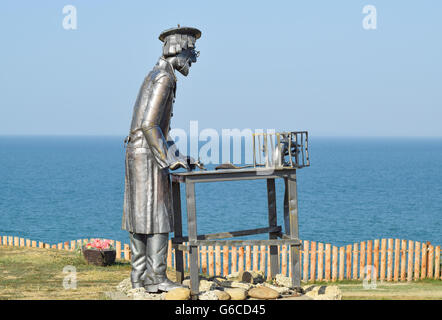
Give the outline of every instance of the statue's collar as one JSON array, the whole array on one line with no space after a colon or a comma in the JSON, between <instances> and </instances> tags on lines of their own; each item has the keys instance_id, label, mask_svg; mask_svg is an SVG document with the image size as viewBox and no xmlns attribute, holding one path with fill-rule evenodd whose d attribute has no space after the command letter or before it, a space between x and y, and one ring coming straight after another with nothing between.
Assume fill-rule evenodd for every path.
<instances>
[{"instance_id":1,"label":"statue's collar","mask_svg":"<svg viewBox=\"0 0 442 320\"><path fill-rule=\"evenodd\" d=\"M166 70L169 73L174 77L175 83L177 80L177 79L175 75L174 69L170 62L166 59L164 57L160 57L160 58L157 64L158 66L158 68Z\"/></svg>"}]
</instances>

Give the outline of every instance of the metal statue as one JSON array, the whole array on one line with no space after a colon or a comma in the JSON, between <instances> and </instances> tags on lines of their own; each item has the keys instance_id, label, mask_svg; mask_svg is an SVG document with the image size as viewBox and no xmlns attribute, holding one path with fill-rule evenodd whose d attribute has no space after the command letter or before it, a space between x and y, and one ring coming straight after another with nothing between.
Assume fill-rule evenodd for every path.
<instances>
[{"instance_id":1,"label":"metal statue","mask_svg":"<svg viewBox=\"0 0 442 320\"><path fill-rule=\"evenodd\" d=\"M146 77L141 87L134 107L130 133L126 140L125 181L124 204L122 223L122 229L129 232L132 257L131 283L133 288L144 288L149 292L167 291L182 286L169 280L166 275L168 243L168 233L172 231L173 221L171 186L169 171L184 168L189 170L192 165L202 166L199 162L191 161L187 158L180 155L176 147L169 147L174 144L167 140L176 92L176 84L175 69L186 77L192 64L196 62L199 52L195 50L195 42L202 35L198 29L178 26L178 28L169 29L161 33L159 38L163 43L163 52L157 63Z\"/></svg>"}]
</instances>

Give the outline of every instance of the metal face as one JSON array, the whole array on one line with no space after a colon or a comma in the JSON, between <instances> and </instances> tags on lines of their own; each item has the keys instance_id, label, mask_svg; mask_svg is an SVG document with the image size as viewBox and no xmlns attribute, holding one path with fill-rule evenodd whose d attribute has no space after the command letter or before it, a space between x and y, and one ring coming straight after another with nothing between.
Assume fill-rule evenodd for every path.
<instances>
[{"instance_id":1,"label":"metal face","mask_svg":"<svg viewBox=\"0 0 442 320\"><path fill-rule=\"evenodd\" d=\"M199 55L199 51L195 51L194 49L187 49L185 50L180 52L176 57L176 68L179 72L185 76L187 76L189 72L189 70L192 64L197 62L197 58Z\"/></svg>"}]
</instances>

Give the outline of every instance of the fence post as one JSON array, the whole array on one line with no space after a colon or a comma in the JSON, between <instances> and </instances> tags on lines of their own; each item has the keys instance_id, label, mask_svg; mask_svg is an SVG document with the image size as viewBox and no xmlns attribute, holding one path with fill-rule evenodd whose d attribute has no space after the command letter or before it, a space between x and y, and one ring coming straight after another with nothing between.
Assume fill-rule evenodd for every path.
<instances>
[{"instance_id":1,"label":"fence post","mask_svg":"<svg viewBox=\"0 0 442 320\"><path fill-rule=\"evenodd\" d=\"M380 279L381 281L385 280L386 272L386 264L387 246L387 241L386 239L382 239L381 242L381 262L380 275Z\"/></svg>"},{"instance_id":2,"label":"fence post","mask_svg":"<svg viewBox=\"0 0 442 320\"><path fill-rule=\"evenodd\" d=\"M207 274L207 248L206 246L202 246L201 249L201 269L203 274Z\"/></svg>"},{"instance_id":3,"label":"fence post","mask_svg":"<svg viewBox=\"0 0 442 320\"><path fill-rule=\"evenodd\" d=\"M239 272L244 271L244 247L242 246L240 247L239 248L239 253L238 270Z\"/></svg>"},{"instance_id":4,"label":"fence post","mask_svg":"<svg viewBox=\"0 0 442 320\"><path fill-rule=\"evenodd\" d=\"M339 280L343 280L344 279L345 269L345 247L340 247L339 250Z\"/></svg>"},{"instance_id":5,"label":"fence post","mask_svg":"<svg viewBox=\"0 0 442 320\"><path fill-rule=\"evenodd\" d=\"M126 260L130 260L130 248L128 244L124 244L124 259Z\"/></svg>"},{"instance_id":6,"label":"fence post","mask_svg":"<svg viewBox=\"0 0 442 320\"><path fill-rule=\"evenodd\" d=\"M210 276L214 276L214 259L213 261L214 255L214 250L213 246L208 246L209 258L209 274Z\"/></svg>"},{"instance_id":7,"label":"fence post","mask_svg":"<svg viewBox=\"0 0 442 320\"><path fill-rule=\"evenodd\" d=\"M237 250L236 246L232 246L231 251L231 255L232 265L231 272L233 273L238 271L237 266Z\"/></svg>"},{"instance_id":8,"label":"fence post","mask_svg":"<svg viewBox=\"0 0 442 320\"><path fill-rule=\"evenodd\" d=\"M387 281L392 281L393 269L393 239L389 238L391 239L388 239L388 257L387 274Z\"/></svg>"},{"instance_id":9,"label":"fence post","mask_svg":"<svg viewBox=\"0 0 442 320\"><path fill-rule=\"evenodd\" d=\"M366 265L368 266L367 271L367 279L373 279L372 270L371 266L373 265L372 259L373 257L373 244L372 240L368 240L367 243L367 261Z\"/></svg>"},{"instance_id":10,"label":"fence post","mask_svg":"<svg viewBox=\"0 0 442 320\"><path fill-rule=\"evenodd\" d=\"M436 246L435 253L435 270L434 279L440 279L440 254L441 254L440 250L440 246Z\"/></svg>"},{"instance_id":11,"label":"fence post","mask_svg":"<svg viewBox=\"0 0 442 320\"><path fill-rule=\"evenodd\" d=\"M332 259L332 280L334 283L337 279L337 277L338 269L337 271L338 265L338 248L335 246L333 246L332 254L333 252Z\"/></svg>"},{"instance_id":12,"label":"fence post","mask_svg":"<svg viewBox=\"0 0 442 320\"><path fill-rule=\"evenodd\" d=\"M316 242L312 241L311 243L311 247L310 266L310 279L313 283L316 279Z\"/></svg>"},{"instance_id":13,"label":"fence post","mask_svg":"<svg viewBox=\"0 0 442 320\"><path fill-rule=\"evenodd\" d=\"M258 271L259 267L258 263L259 259L258 246L254 245L256 246L253 246L253 271Z\"/></svg>"},{"instance_id":14,"label":"fence post","mask_svg":"<svg viewBox=\"0 0 442 320\"><path fill-rule=\"evenodd\" d=\"M422 251L421 268L421 279L425 279L426 278L427 268L427 247L426 243L422 243Z\"/></svg>"},{"instance_id":15,"label":"fence post","mask_svg":"<svg viewBox=\"0 0 442 320\"><path fill-rule=\"evenodd\" d=\"M412 281L413 277L413 261L414 245L413 241L409 240L408 243L408 257L407 276L407 281Z\"/></svg>"},{"instance_id":16,"label":"fence post","mask_svg":"<svg viewBox=\"0 0 442 320\"><path fill-rule=\"evenodd\" d=\"M419 280L420 276L420 242L415 241L415 254L414 273L414 279L415 281Z\"/></svg>"},{"instance_id":17,"label":"fence post","mask_svg":"<svg viewBox=\"0 0 442 320\"><path fill-rule=\"evenodd\" d=\"M309 254L309 242L308 240L304 240L304 245L303 252L304 256L303 263L303 281L306 282L308 281L308 272Z\"/></svg>"},{"instance_id":18,"label":"fence post","mask_svg":"<svg viewBox=\"0 0 442 320\"><path fill-rule=\"evenodd\" d=\"M353 245L353 280L357 280L358 278L358 258L359 254L358 249L358 245L359 244L355 243Z\"/></svg>"},{"instance_id":19,"label":"fence post","mask_svg":"<svg viewBox=\"0 0 442 320\"><path fill-rule=\"evenodd\" d=\"M330 244L326 244L325 255L325 281L330 281L331 279L331 246Z\"/></svg>"},{"instance_id":20,"label":"fence post","mask_svg":"<svg viewBox=\"0 0 442 320\"><path fill-rule=\"evenodd\" d=\"M375 239L374 242L374 272L373 279L376 280L378 279L379 269L379 239Z\"/></svg>"},{"instance_id":21,"label":"fence post","mask_svg":"<svg viewBox=\"0 0 442 320\"><path fill-rule=\"evenodd\" d=\"M290 276L292 273L292 267L291 260L292 262L291 257L291 250L288 250L288 268L289 270L288 271Z\"/></svg>"},{"instance_id":22,"label":"fence post","mask_svg":"<svg viewBox=\"0 0 442 320\"><path fill-rule=\"evenodd\" d=\"M347 245L346 250L346 279L349 280L351 279L351 270L352 272L351 263L351 253L352 247L351 245Z\"/></svg>"},{"instance_id":23,"label":"fence post","mask_svg":"<svg viewBox=\"0 0 442 320\"><path fill-rule=\"evenodd\" d=\"M260 251L260 265L259 270L263 272L265 272L266 261L265 256L266 258L265 252L266 254L266 246L262 245L261 244Z\"/></svg>"},{"instance_id":24,"label":"fence post","mask_svg":"<svg viewBox=\"0 0 442 320\"><path fill-rule=\"evenodd\" d=\"M121 259L121 243L120 241L116 241L116 257L117 259Z\"/></svg>"},{"instance_id":25,"label":"fence post","mask_svg":"<svg viewBox=\"0 0 442 320\"><path fill-rule=\"evenodd\" d=\"M360 254L359 279L362 280L364 279L364 270L366 263L366 253L365 249L366 249L364 240L362 241L360 245Z\"/></svg>"},{"instance_id":26,"label":"fence post","mask_svg":"<svg viewBox=\"0 0 442 320\"><path fill-rule=\"evenodd\" d=\"M318 281L322 281L323 279L323 274L324 256L324 244L322 243L318 243Z\"/></svg>"},{"instance_id":27,"label":"fence post","mask_svg":"<svg viewBox=\"0 0 442 320\"><path fill-rule=\"evenodd\" d=\"M272 279L270 270L271 268L270 251L270 246L267 246L267 278L266 276L267 280L268 280Z\"/></svg>"},{"instance_id":28,"label":"fence post","mask_svg":"<svg viewBox=\"0 0 442 320\"><path fill-rule=\"evenodd\" d=\"M394 280L396 283L399 279L400 254L400 241L399 239L395 239L395 243L394 256L395 254L394 261Z\"/></svg>"},{"instance_id":29,"label":"fence post","mask_svg":"<svg viewBox=\"0 0 442 320\"><path fill-rule=\"evenodd\" d=\"M224 247L223 245L223 276L225 276L229 274L229 248L226 244Z\"/></svg>"},{"instance_id":30,"label":"fence post","mask_svg":"<svg viewBox=\"0 0 442 320\"><path fill-rule=\"evenodd\" d=\"M251 270L251 246L249 245L247 245L245 250L246 252L246 269L244 270ZM279 245L278 248L279 250ZM279 259L279 254L278 257Z\"/></svg>"},{"instance_id":31,"label":"fence post","mask_svg":"<svg viewBox=\"0 0 442 320\"><path fill-rule=\"evenodd\" d=\"M407 246L406 240L402 240L401 249L401 275L400 277L401 281L405 281L406 279L406 244Z\"/></svg>"},{"instance_id":32,"label":"fence post","mask_svg":"<svg viewBox=\"0 0 442 320\"><path fill-rule=\"evenodd\" d=\"M287 246L285 245L282 246L281 257L281 272L285 277L287 274Z\"/></svg>"},{"instance_id":33,"label":"fence post","mask_svg":"<svg viewBox=\"0 0 442 320\"><path fill-rule=\"evenodd\" d=\"M219 245L215 246L215 267L216 265L215 274L216 276L220 276L221 274L221 249Z\"/></svg>"},{"instance_id":34,"label":"fence post","mask_svg":"<svg viewBox=\"0 0 442 320\"><path fill-rule=\"evenodd\" d=\"M429 245L428 256L428 263L427 278L432 279L433 277L433 271L434 265L433 267L434 259L434 247L431 245Z\"/></svg>"}]
</instances>

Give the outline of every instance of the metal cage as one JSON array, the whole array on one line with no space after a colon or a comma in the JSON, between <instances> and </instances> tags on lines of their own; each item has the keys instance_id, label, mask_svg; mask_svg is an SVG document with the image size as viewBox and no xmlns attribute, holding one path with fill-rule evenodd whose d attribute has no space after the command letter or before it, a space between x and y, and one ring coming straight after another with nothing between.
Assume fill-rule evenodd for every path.
<instances>
[{"instance_id":1,"label":"metal cage","mask_svg":"<svg viewBox=\"0 0 442 320\"><path fill-rule=\"evenodd\" d=\"M289 132L267 133L253 133L253 161L254 167L259 167L290 168L301 168L310 166L308 144L308 131L291 131Z\"/></svg>"}]
</instances>

